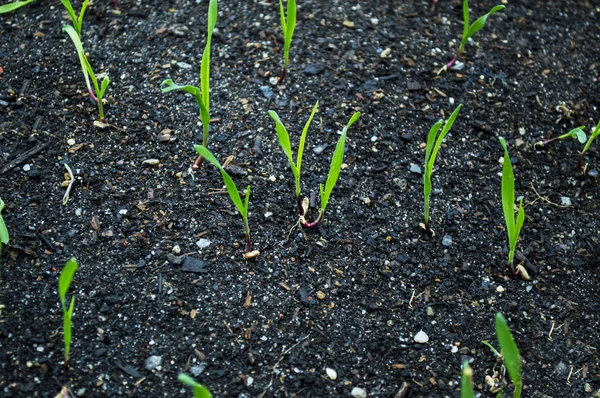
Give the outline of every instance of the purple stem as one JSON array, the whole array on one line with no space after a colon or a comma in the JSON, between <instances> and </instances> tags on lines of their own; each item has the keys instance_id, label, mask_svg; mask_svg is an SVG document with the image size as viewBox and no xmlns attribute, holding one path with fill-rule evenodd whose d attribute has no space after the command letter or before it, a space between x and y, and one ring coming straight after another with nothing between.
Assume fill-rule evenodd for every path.
<instances>
[{"instance_id":1,"label":"purple stem","mask_svg":"<svg viewBox=\"0 0 600 398\"><path fill-rule=\"evenodd\" d=\"M287 70L284 66L281 73L277 84L280 85L285 78L287 73Z\"/></svg>"},{"instance_id":2,"label":"purple stem","mask_svg":"<svg viewBox=\"0 0 600 398\"><path fill-rule=\"evenodd\" d=\"M88 87L88 91L91 98L96 102L98 102L98 100L96 96L91 87Z\"/></svg>"},{"instance_id":3,"label":"purple stem","mask_svg":"<svg viewBox=\"0 0 600 398\"><path fill-rule=\"evenodd\" d=\"M203 157L199 155L192 166L192 170L198 170L203 162L204 160L204 158Z\"/></svg>"},{"instance_id":4,"label":"purple stem","mask_svg":"<svg viewBox=\"0 0 600 398\"><path fill-rule=\"evenodd\" d=\"M556 137L552 138L542 142L542 146L545 146L555 141L560 139L560 137Z\"/></svg>"},{"instance_id":5,"label":"purple stem","mask_svg":"<svg viewBox=\"0 0 600 398\"><path fill-rule=\"evenodd\" d=\"M304 210L302 204L302 199L299 195L297 198L297 203L299 214L300 216L304 216Z\"/></svg>"},{"instance_id":6,"label":"purple stem","mask_svg":"<svg viewBox=\"0 0 600 398\"><path fill-rule=\"evenodd\" d=\"M447 69L449 69L454 65L458 58L458 52L454 57L446 66Z\"/></svg>"},{"instance_id":7,"label":"purple stem","mask_svg":"<svg viewBox=\"0 0 600 398\"><path fill-rule=\"evenodd\" d=\"M301 225L305 228L309 229L313 229L317 227L320 222L323 218L324 214L324 212L320 211L318 218L314 221L312 222L308 222L304 221L303 223L301 220Z\"/></svg>"},{"instance_id":8,"label":"purple stem","mask_svg":"<svg viewBox=\"0 0 600 398\"><path fill-rule=\"evenodd\" d=\"M512 276L517 276L521 273L520 272L518 269L514 269L511 263L509 266L509 271Z\"/></svg>"}]
</instances>

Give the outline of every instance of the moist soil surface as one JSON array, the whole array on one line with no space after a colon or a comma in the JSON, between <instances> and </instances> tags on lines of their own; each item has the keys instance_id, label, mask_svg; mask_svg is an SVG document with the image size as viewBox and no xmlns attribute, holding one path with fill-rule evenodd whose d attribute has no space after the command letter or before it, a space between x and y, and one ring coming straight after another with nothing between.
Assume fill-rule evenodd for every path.
<instances>
[{"instance_id":1,"label":"moist soil surface","mask_svg":"<svg viewBox=\"0 0 600 398\"><path fill-rule=\"evenodd\" d=\"M3 215L12 238L2 251L0 303L0 395L7 397L55 397L65 386L76 396L191 396L191 391L176 380L180 372L188 373L219 397L312 397L335 396L404 397L458 397L462 361L472 361L476 393L492 396L484 377L496 374L508 397L513 386L484 339L498 348L493 321L497 312L504 313L523 357L524 397L587 397L600 390L599 151L595 142L585 158L585 174L576 165L582 144L570 138L540 149L533 144L586 124L588 134L600 119L600 39L598 3L591 1L509 1L465 47L462 69L435 74L453 56L463 30L461 1L300 1L288 73L281 86L272 83L281 70L283 46L277 2L221 1L212 47L210 148L219 160L234 156L227 170L241 190L251 184L250 226L257 259L243 260L245 245L242 220L226 193L219 171L206 162L196 173L189 170L203 135L195 100L182 92L161 93L160 83L168 77L181 84L197 84L201 55L205 44L207 1L119 1L117 11L109 1L95 1L85 16L82 40L94 70L111 76L105 109L109 129L95 128L96 107L88 95L75 50L60 26L69 21L59 1L38 1L0 18L0 196L6 203ZM308 134L302 170L303 196L318 198L318 183L324 183L338 136L354 111L363 115L349 130L343 169L321 225L312 231L299 228L292 174L267 111L275 109L290 132L293 148L316 100L321 105ZM508 275L507 238L501 203L501 136L507 139L515 173L516 196L524 198L526 217L515 259L529 271L531 281ZM430 127L460 104L464 105L438 156L433 176L432 238L417 227L422 220L424 143ZM61 311L57 291L58 274L71 255L81 264L69 291L76 296L70 366L65 369ZM62 205L68 164L76 177L67 205ZM471 2L471 20L487 12L496 2ZM416 344L414 337L422 329L429 342Z\"/></svg>"}]
</instances>

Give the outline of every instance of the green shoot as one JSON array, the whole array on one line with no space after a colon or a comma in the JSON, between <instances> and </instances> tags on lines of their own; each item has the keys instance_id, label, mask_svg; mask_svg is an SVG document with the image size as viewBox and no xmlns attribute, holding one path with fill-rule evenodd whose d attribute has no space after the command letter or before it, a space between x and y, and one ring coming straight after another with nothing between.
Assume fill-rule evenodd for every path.
<instances>
[{"instance_id":1,"label":"green shoot","mask_svg":"<svg viewBox=\"0 0 600 398\"><path fill-rule=\"evenodd\" d=\"M504 150L504 161L502 175L502 201L503 211L506 223L509 246L508 266L513 275L521 274L526 280L529 277L522 266L515 268L513 262L516 245L524 222L525 214L523 206L523 200L520 200L517 218L515 223L514 204L515 195L514 192L514 175L506 143L503 137L499 139Z\"/></svg>"},{"instance_id":2,"label":"green shoot","mask_svg":"<svg viewBox=\"0 0 600 398\"><path fill-rule=\"evenodd\" d=\"M101 122L105 122L104 116L103 101L104 95L110 83L109 75L105 75L99 87L99 85L95 74L86 56L79 36L75 29L70 25L63 25L63 31L67 33L73 42L77 52L90 97L96 101L98 106L98 111ZM90 79L93 85L93 90L90 84Z\"/></svg>"},{"instance_id":3,"label":"green shoot","mask_svg":"<svg viewBox=\"0 0 600 398\"><path fill-rule=\"evenodd\" d=\"M76 13L69 0L61 0L61 2L66 9L72 21L74 27L79 37L81 37L81 33L83 18L89 2L89 0L84 0L78 17Z\"/></svg>"},{"instance_id":4,"label":"green shoot","mask_svg":"<svg viewBox=\"0 0 600 398\"><path fill-rule=\"evenodd\" d=\"M424 224L420 224L432 237L434 234L430 227L430 210L429 205L431 190L432 190L431 177L437 154L446 135L450 130L463 104L460 104L451 115L446 123L444 124L443 120L439 120L429 131L427 142L424 169ZM438 137L438 133L443 124L445 125Z\"/></svg>"},{"instance_id":5,"label":"green shoot","mask_svg":"<svg viewBox=\"0 0 600 398\"><path fill-rule=\"evenodd\" d=\"M201 61L200 76L200 87L188 85L183 86L175 84L170 78L162 82L163 87L161 92L165 93L176 90L182 90L192 95L195 99L199 107L200 118L203 128L203 141L202 146L208 147L209 129L211 119L210 114L210 75L211 45L212 35L216 24L218 12L218 0L210 0L208 11L208 24L207 39ZM199 168L203 160L203 156L198 156L192 167L195 171Z\"/></svg>"},{"instance_id":6,"label":"green shoot","mask_svg":"<svg viewBox=\"0 0 600 398\"><path fill-rule=\"evenodd\" d=\"M567 133L561 135L544 141L540 141L534 144L535 147L541 146L542 147L547 145L555 141L562 140L566 138L570 138L577 139L580 143L585 144L587 140L587 137L584 131L585 126L580 126L571 130Z\"/></svg>"},{"instance_id":7,"label":"green shoot","mask_svg":"<svg viewBox=\"0 0 600 398\"><path fill-rule=\"evenodd\" d=\"M482 16L476 20L470 26L469 18L469 11L468 0L463 0L463 12L464 24L463 35L458 51L455 55L454 58L439 71L438 74L441 72L451 68L454 65L458 58L462 53L466 44L471 37L478 31L484 27L487 20L489 16L498 11L502 10L506 7L502 5L498 5L494 7L486 14Z\"/></svg>"},{"instance_id":8,"label":"green shoot","mask_svg":"<svg viewBox=\"0 0 600 398\"><path fill-rule=\"evenodd\" d=\"M473 385L473 369L469 366L468 361L464 361L462 369L461 386L461 398L474 398Z\"/></svg>"},{"instance_id":9,"label":"green shoot","mask_svg":"<svg viewBox=\"0 0 600 398\"><path fill-rule=\"evenodd\" d=\"M284 10L283 1L279 0L280 10L280 20L284 37L284 64L278 83L279 84L283 81L287 73L287 69L289 65L289 55L292 38L294 31L296 23L296 11L297 9L295 0L288 0L287 9L287 20Z\"/></svg>"},{"instance_id":10,"label":"green shoot","mask_svg":"<svg viewBox=\"0 0 600 398\"><path fill-rule=\"evenodd\" d=\"M74 310L75 298L74 296L71 297L71 301L69 307L67 307L66 296L74 275L78 268L78 264L75 258L71 258L67 262L62 271L59 278L58 287L59 297L63 312L64 339L65 349L65 366L68 366L72 334L71 324L72 316Z\"/></svg>"},{"instance_id":11,"label":"green shoot","mask_svg":"<svg viewBox=\"0 0 600 398\"><path fill-rule=\"evenodd\" d=\"M24 1L18 1L0 6L0 14L2 14L10 12L22 7L34 1L35 0L26 0Z\"/></svg>"},{"instance_id":12,"label":"green shoot","mask_svg":"<svg viewBox=\"0 0 600 398\"><path fill-rule=\"evenodd\" d=\"M232 201L242 216L246 238L246 254L251 252L251 246L250 231L248 221L248 209L250 194L250 185L247 186L244 203L242 201L239 192L233 180L210 151L205 147L201 145L195 145L194 147L198 154L211 163L220 171L228 193Z\"/></svg>"},{"instance_id":13,"label":"green shoot","mask_svg":"<svg viewBox=\"0 0 600 398\"><path fill-rule=\"evenodd\" d=\"M582 166L583 158L585 154L588 150L594 139L599 135L600 135L600 120L597 125L587 141L586 144L579 157L579 168L582 169Z\"/></svg>"},{"instance_id":14,"label":"green shoot","mask_svg":"<svg viewBox=\"0 0 600 398\"><path fill-rule=\"evenodd\" d=\"M522 386L522 376L521 359L519 351L505 319L501 313L496 313L496 322L495 322L497 338L498 338L503 356L504 364L515 387L514 398L520 398Z\"/></svg>"},{"instance_id":15,"label":"green shoot","mask_svg":"<svg viewBox=\"0 0 600 398\"><path fill-rule=\"evenodd\" d=\"M301 215L305 215L302 207L301 190L300 178L301 174L301 166L303 153L307 132L310 125L318 108L319 103L317 101L314 106L311 114L303 129L298 146L297 160L295 164L292 157L293 155L288 132L276 112L272 110L268 112L271 118L275 121L276 125L277 135L281 146L284 152L287 157L295 179L296 197L300 214Z\"/></svg>"},{"instance_id":16,"label":"green shoot","mask_svg":"<svg viewBox=\"0 0 600 398\"><path fill-rule=\"evenodd\" d=\"M345 143L348 129L360 118L361 114L360 112L355 112L347 124L344 128L335 148L331 161L329 173L326 181L325 188L321 183L319 187L321 204L318 216L316 220L312 222L307 222L305 218L306 212L308 209L308 199L305 198L302 205L303 209L305 209L304 214L300 216L300 222L303 227L308 228L315 228L323 218L328 203L332 192L339 177L343 160L345 148Z\"/></svg>"},{"instance_id":17,"label":"green shoot","mask_svg":"<svg viewBox=\"0 0 600 398\"><path fill-rule=\"evenodd\" d=\"M9 234L1 213L5 206L4 200L0 199L0 257L2 248L3 245L8 243L9 241Z\"/></svg>"},{"instance_id":18,"label":"green shoot","mask_svg":"<svg viewBox=\"0 0 600 398\"><path fill-rule=\"evenodd\" d=\"M193 388L194 398L212 398L210 391L204 386L198 383L192 378L188 375L184 373L180 373L178 376L178 380L182 383L188 386Z\"/></svg>"}]
</instances>

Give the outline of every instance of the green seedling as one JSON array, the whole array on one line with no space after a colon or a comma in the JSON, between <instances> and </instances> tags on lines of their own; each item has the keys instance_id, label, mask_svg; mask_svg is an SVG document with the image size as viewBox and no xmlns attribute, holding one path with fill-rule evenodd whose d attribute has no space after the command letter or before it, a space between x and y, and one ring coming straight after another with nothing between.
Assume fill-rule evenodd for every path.
<instances>
[{"instance_id":1,"label":"green seedling","mask_svg":"<svg viewBox=\"0 0 600 398\"><path fill-rule=\"evenodd\" d=\"M289 55L292 38L296 23L296 11L297 9L295 0L288 0L287 7L287 20L284 10L283 1L279 0L280 12L280 20L284 37L284 63L282 71L278 81L278 85L283 81L286 76L289 63Z\"/></svg>"},{"instance_id":2,"label":"green seedling","mask_svg":"<svg viewBox=\"0 0 600 398\"><path fill-rule=\"evenodd\" d=\"M514 275L521 275L524 279L529 280L527 272L523 266L514 267L514 255L517 242L519 238L520 232L524 222L525 214L523 206L523 199L520 200L519 205L517 218L515 222L514 205L515 194L514 191L514 176L512 166L504 138L499 138L504 151L504 159L502 175L502 186L501 191L503 211L505 219L509 244L509 248L508 263L510 272Z\"/></svg>"},{"instance_id":3,"label":"green seedling","mask_svg":"<svg viewBox=\"0 0 600 398\"><path fill-rule=\"evenodd\" d=\"M498 11L502 10L506 7L502 5L498 5L494 7L486 14L474 21L471 26L469 20L469 11L468 0L463 0L463 13L464 23L463 36L458 50L453 59L441 69L438 72L438 74L442 72L451 68L456 62L458 58L462 53L466 44L471 37L478 31L484 27L487 20L489 16Z\"/></svg>"},{"instance_id":4,"label":"green seedling","mask_svg":"<svg viewBox=\"0 0 600 398\"><path fill-rule=\"evenodd\" d=\"M7 228L1 213L5 206L4 200L0 199L0 257L1 255L2 247L3 245L8 243L10 238L9 235Z\"/></svg>"},{"instance_id":5,"label":"green seedling","mask_svg":"<svg viewBox=\"0 0 600 398\"><path fill-rule=\"evenodd\" d=\"M318 106L317 102L301 136L299 148L297 164L293 163L289 137L285 128L274 111L270 111L269 115L275 120L279 141L289 161L296 180L296 195L300 214L299 219L300 224L306 228L315 228L322 220L333 189L339 177L343 160L346 138L348 130L360 117L360 112L354 113L348 123L344 128L335 148L331 161L329 173L326 181L325 188L321 183L319 188L321 205L320 206L318 215L315 221L309 223L306 219L309 207L309 198L304 198L300 203L300 170L306 133Z\"/></svg>"},{"instance_id":6,"label":"green seedling","mask_svg":"<svg viewBox=\"0 0 600 398\"><path fill-rule=\"evenodd\" d=\"M0 14L4 14L15 10L35 1L36 0L26 0L24 1L18 1L10 3L0 6Z\"/></svg>"},{"instance_id":7,"label":"green seedling","mask_svg":"<svg viewBox=\"0 0 600 398\"><path fill-rule=\"evenodd\" d=\"M473 369L469 366L468 361L463 362L461 382L461 398L474 398L473 385Z\"/></svg>"},{"instance_id":8,"label":"green seedling","mask_svg":"<svg viewBox=\"0 0 600 398\"><path fill-rule=\"evenodd\" d=\"M569 131L569 132L553 138L543 141L536 142L534 145L536 147L543 147L555 141L561 140L569 138L577 139L580 143L585 144L587 139L587 137L584 131L585 126L579 126Z\"/></svg>"},{"instance_id":9,"label":"green seedling","mask_svg":"<svg viewBox=\"0 0 600 398\"><path fill-rule=\"evenodd\" d=\"M72 334L72 316L74 309L75 301L75 297L72 295L69 307L67 307L66 296L74 275L78 268L78 264L75 258L71 258L67 262L62 271L59 278L58 287L59 297L63 312L64 339L65 349L64 353L65 359L65 366L68 366Z\"/></svg>"},{"instance_id":10,"label":"green seedling","mask_svg":"<svg viewBox=\"0 0 600 398\"><path fill-rule=\"evenodd\" d=\"M74 9L69 0L61 0L61 2L66 9L72 21L73 26L75 29L79 37L81 37L81 32L83 20L89 1L90 0L85 0L83 1L79 15L76 14Z\"/></svg>"},{"instance_id":11,"label":"green seedling","mask_svg":"<svg viewBox=\"0 0 600 398\"><path fill-rule=\"evenodd\" d=\"M70 25L64 25L62 30L68 34L74 44L80 63L90 97L97 102L99 116L102 123L105 123L103 104L103 98L110 82L108 75L105 75L99 87L99 85L95 74L86 56L79 36L76 30ZM93 89L90 83L90 79L93 85Z\"/></svg>"},{"instance_id":12,"label":"green seedling","mask_svg":"<svg viewBox=\"0 0 600 398\"><path fill-rule=\"evenodd\" d=\"M301 193L301 185L300 181L301 173L301 168L303 152L305 145L305 141L308 129L318 108L319 102L317 101L314 106L311 114L303 129L299 143L296 163L294 163L289 135L285 127L276 112L272 110L268 112L271 118L275 121L277 134L281 146L284 152L287 157L295 179L296 196L299 213L301 216L305 215L302 204Z\"/></svg>"},{"instance_id":13,"label":"green seedling","mask_svg":"<svg viewBox=\"0 0 600 398\"><path fill-rule=\"evenodd\" d=\"M578 164L580 169L583 169L582 165L583 163L583 159L585 154L588 150L594 139L599 135L600 135L600 120L597 125L587 141L586 144L579 157Z\"/></svg>"},{"instance_id":14,"label":"green seedling","mask_svg":"<svg viewBox=\"0 0 600 398\"><path fill-rule=\"evenodd\" d=\"M203 141L202 146L208 147L209 133L209 128L211 119L210 114L210 71L211 49L211 43L213 31L216 25L218 10L218 0L210 0L208 11L208 26L207 39L201 61L200 76L200 87L188 85L183 86L175 84L170 78L162 82L163 87L161 92L165 93L176 90L182 90L192 95L195 99L199 107L200 118L203 128ZM192 167L195 171L199 168L203 160L203 156L198 156Z\"/></svg>"},{"instance_id":15,"label":"green seedling","mask_svg":"<svg viewBox=\"0 0 600 398\"><path fill-rule=\"evenodd\" d=\"M496 333L502 353L504 364L514 385L514 398L520 398L522 386L522 376L521 357L519 351L505 319L501 313L496 313L496 323L495 321Z\"/></svg>"},{"instance_id":16,"label":"green seedling","mask_svg":"<svg viewBox=\"0 0 600 398\"><path fill-rule=\"evenodd\" d=\"M250 231L248 221L248 208L251 189L249 184L247 187L244 202L242 202L238 189L232 179L211 152L205 147L201 145L195 145L194 147L198 154L211 163L220 171L228 193L232 201L242 216L246 238L246 249L245 258L251 258L256 257L257 253L251 249L251 244Z\"/></svg>"},{"instance_id":17,"label":"green seedling","mask_svg":"<svg viewBox=\"0 0 600 398\"><path fill-rule=\"evenodd\" d=\"M193 378L188 375L184 373L180 373L178 376L178 380L182 383L190 387L193 389L194 398L212 398L210 391L204 386L196 382Z\"/></svg>"},{"instance_id":18,"label":"green seedling","mask_svg":"<svg viewBox=\"0 0 600 398\"><path fill-rule=\"evenodd\" d=\"M431 191L432 190L431 177L437 154L446 135L450 130L463 104L460 104L451 115L445 125L443 120L440 120L429 130L427 142L424 169L424 223L420 225L432 236L434 236L434 232L430 229L430 208L429 204ZM443 128L439 136L438 133L443 124Z\"/></svg>"}]
</instances>

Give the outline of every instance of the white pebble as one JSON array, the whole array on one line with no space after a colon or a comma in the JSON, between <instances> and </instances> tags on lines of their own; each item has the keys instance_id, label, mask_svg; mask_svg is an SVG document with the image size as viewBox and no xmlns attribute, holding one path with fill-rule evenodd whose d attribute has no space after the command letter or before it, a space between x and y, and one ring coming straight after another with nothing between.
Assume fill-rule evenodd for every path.
<instances>
[{"instance_id":1,"label":"white pebble","mask_svg":"<svg viewBox=\"0 0 600 398\"><path fill-rule=\"evenodd\" d=\"M326 368L326 373L330 380L336 380L337 378L337 373L334 369L328 368Z\"/></svg>"},{"instance_id":2,"label":"white pebble","mask_svg":"<svg viewBox=\"0 0 600 398\"><path fill-rule=\"evenodd\" d=\"M351 392L351 395L356 398L366 398L367 395L365 390L361 388L357 387L354 387Z\"/></svg>"},{"instance_id":3,"label":"white pebble","mask_svg":"<svg viewBox=\"0 0 600 398\"><path fill-rule=\"evenodd\" d=\"M26 163L23 167L23 171L27 172L31 170L31 165L27 164Z\"/></svg>"},{"instance_id":4,"label":"white pebble","mask_svg":"<svg viewBox=\"0 0 600 398\"><path fill-rule=\"evenodd\" d=\"M414 337L414 340L416 343L423 344L427 343L429 341L429 337L428 336L424 331L420 330Z\"/></svg>"},{"instance_id":5,"label":"white pebble","mask_svg":"<svg viewBox=\"0 0 600 398\"><path fill-rule=\"evenodd\" d=\"M502 286L498 286L496 289L497 292L500 293L504 292L505 290Z\"/></svg>"},{"instance_id":6,"label":"white pebble","mask_svg":"<svg viewBox=\"0 0 600 398\"><path fill-rule=\"evenodd\" d=\"M201 249L203 249L209 246L211 242L207 239L201 238L200 240L196 242L196 245Z\"/></svg>"}]
</instances>

